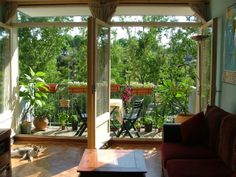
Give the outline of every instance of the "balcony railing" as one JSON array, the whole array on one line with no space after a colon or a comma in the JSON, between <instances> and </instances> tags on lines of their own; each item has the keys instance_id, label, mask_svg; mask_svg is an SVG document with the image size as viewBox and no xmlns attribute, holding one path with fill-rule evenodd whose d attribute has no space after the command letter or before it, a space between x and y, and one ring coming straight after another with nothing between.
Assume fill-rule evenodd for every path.
<instances>
[{"instance_id":1,"label":"balcony railing","mask_svg":"<svg viewBox=\"0 0 236 177\"><path fill-rule=\"evenodd\" d=\"M75 136L76 132L80 126L82 122L78 122L78 127L73 129L72 126L72 121L75 117L79 120L77 113L75 109L75 102L78 102L82 111L86 113L87 103L87 86L75 86L61 85L51 84L47 87L49 88L48 99L47 103L48 105L46 109L50 109L49 124L48 128L44 131L36 131L33 126L32 130L32 134L36 135L51 136ZM153 88L138 88L133 88L133 100L137 99L144 98L144 108L141 117L140 121L135 125L140 131L141 138L161 138L160 130L156 120L155 111L156 111L154 107L149 110L148 105L156 105L152 102L155 98ZM145 131L145 127L142 121L145 115L145 114L149 114L153 118L153 122L156 122L152 126L153 129L150 131ZM111 86L111 98L120 98L121 93L124 86L117 84ZM69 116L65 122L65 129L61 127L60 114L65 113ZM62 103L62 98L65 100L69 100L69 103ZM113 128L111 126L111 136L116 137L112 130ZM81 137L87 137L87 132L86 130Z\"/></svg>"}]
</instances>

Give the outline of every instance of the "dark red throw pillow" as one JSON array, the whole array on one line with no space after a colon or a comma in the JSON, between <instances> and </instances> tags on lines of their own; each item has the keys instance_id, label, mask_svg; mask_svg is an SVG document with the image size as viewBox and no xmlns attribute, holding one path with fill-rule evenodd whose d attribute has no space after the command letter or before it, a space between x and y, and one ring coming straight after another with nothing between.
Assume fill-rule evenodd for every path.
<instances>
[{"instance_id":1,"label":"dark red throw pillow","mask_svg":"<svg viewBox=\"0 0 236 177\"><path fill-rule=\"evenodd\" d=\"M199 113L195 115L191 118L181 124L180 126L182 138L182 142L185 144L190 144L188 145L196 144L200 144L204 142L205 142L206 134L206 129L204 113L202 112Z\"/></svg>"}]
</instances>

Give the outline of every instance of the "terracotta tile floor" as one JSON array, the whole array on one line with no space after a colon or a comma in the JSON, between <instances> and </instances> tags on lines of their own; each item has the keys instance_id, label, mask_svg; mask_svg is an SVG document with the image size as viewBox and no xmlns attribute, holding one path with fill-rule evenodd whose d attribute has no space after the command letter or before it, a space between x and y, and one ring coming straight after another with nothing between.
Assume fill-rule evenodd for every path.
<instances>
[{"instance_id":1,"label":"terracotta tile floor","mask_svg":"<svg viewBox=\"0 0 236 177\"><path fill-rule=\"evenodd\" d=\"M86 146L80 145L75 145L66 143L56 143L50 142L52 143L34 144L42 146L42 151L39 155L39 157L30 162L26 160L21 160L17 158L12 158L12 177L77 177L80 175L76 171L84 150ZM159 149L158 144L156 147L144 145L138 144L140 145L123 145L112 147L108 147L115 149L143 149L146 163L147 171L146 177L161 177L161 169ZM13 145L12 148L20 147L25 146L31 144L22 144L18 142Z\"/></svg>"}]
</instances>

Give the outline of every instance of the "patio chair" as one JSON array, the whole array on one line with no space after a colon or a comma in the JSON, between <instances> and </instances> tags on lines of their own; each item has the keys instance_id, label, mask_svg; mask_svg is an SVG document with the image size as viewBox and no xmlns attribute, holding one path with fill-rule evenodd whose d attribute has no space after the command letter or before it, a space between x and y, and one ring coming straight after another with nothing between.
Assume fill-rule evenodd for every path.
<instances>
[{"instance_id":1,"label":"patio chair","mask_svg":"<svg viewBox=\"0 0 236 177\"><path fill-rule=\"evenodd\" d=\"M117 132L119 129L118 122L116 118L115 119L115 114L117 107L115 107L111 110L110 115L111 129L113 132L115 136L117 136Z\"/></svg>"},{"instance_id":2,"label":"patio chair","mask_svg":"<svg viewBox=\"0 0 236 177\"><path fill-rule=\"evenodd\" d=\"M87 127L87 113L82 113L80 107L78 103L76 101L75 106L75 108L78 116L80 119L82 123L74 136L81 136L86 129Z\"/></svg>"},{"instance_id":3,"label":"patio chair","mask_svg":"<svg viewBox=\"0 0 236 177\"><path fill-rule=\"evenodd\" d=\"M144 99L140 99L142 100L135 100L133 103L131 112L124 115L123 122L122 126L117 135L117 137L120 137L122 133L124 136L129 135L132 139L133 137L131 133L130 134L131 129L134 129L135 132L138 137L140 137L139 133L136 128L134 124L139 119L141 111L143 107L143 103Z\"/></svg>"}]
</instances>

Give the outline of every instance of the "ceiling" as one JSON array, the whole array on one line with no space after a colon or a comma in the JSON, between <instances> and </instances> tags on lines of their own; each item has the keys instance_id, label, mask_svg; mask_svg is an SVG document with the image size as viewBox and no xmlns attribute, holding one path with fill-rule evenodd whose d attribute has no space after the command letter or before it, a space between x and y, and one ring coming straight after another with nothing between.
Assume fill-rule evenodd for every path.
<instances>
[{"instance_id":1,"label":"ceiling","mask_svg":"<svg viewBox=\"0 0 236 177\"><path fill-rule=\"evenodd\" d=\"M114 15L114 16L127 15L127 16L144 15L160 15L181 16L188 16L195 15L193 11L189 6L185 5L177 5L173 6L167 5L137 5L135 6L121 5L116 8L116 11ZM34 17L38 17L59 16L89 16L92 14L91 13L88 6L73 6L69 5L63 6L55 5L53 6L34 6L36 7L28 6L23 6L18 8L18 12L19 11L29 16Z\"/></svg>"},{"instance_id":2,"label":"ceiling","mask_svg":"<svg viewBox=\"0 0 236 177\"><path fill-rule=\"evenodd\" d=\"M35 4L42 5L46 5L52 4L50 5L63 4L83 4L87 5L90 0L0 0L3 2L11 2L16 3L19 5L31 5ZM118 4L191 4L189 3L196 4L205 3L209 3L210 0L116 0L120 3ZM100 1L102 0L98 0L96 1Z\"/></svg>"}]
</instances>

